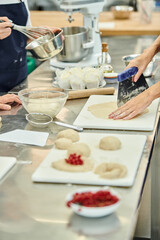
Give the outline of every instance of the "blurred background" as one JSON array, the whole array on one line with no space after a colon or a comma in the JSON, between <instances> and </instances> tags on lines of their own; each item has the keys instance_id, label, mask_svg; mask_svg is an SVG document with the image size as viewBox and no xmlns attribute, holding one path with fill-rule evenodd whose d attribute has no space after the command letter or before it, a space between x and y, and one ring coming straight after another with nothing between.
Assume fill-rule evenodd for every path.
<instances>
[{"instance_id":1,"label":"blurred background","mask_svg":"<svg viewBox=\"0 0 160 240\"><path fill-rule=\"evenodd\" d=\"M59 5L57 0L32 0L28 1L28 2L30 10L45 10L56 11L60 10ZM136 11L138 10L138 1L140 0L106 0L106 3L103 10L106 11L111 10L109 9L113 6L120 5L126 5L131 6L135 9L133 10ZM155 4L155 10L158 11L160 10L160 0L154 0Z\"/></svg>"},{"instance_id":2,"label":"blurred background","mask_svg":"<svg viewBox=\"0 0 160 240\"><path fill-rule=\"evenodd\" d=\"M60 10L57 0L30 0L29 2L28 0L29 6L29 8L32 10ZM134 7L134 10L137 11L137 4L138 0L106 0L106 3L104 7L104 11L105 11L109 10L111 6L120 5L126 5ZM155 0L156 11L160 9L160 0Z\"/></svg>"},{"instance_id":3,"label":"blurred background","mask_svg":"<svg viewBox=\"0 0 160 240\"><path fill-rule=\"evenodd\" d=\"M30 0L29 2L28 0L29 6L29 8L32 10L60 10L58 3L56 0ZM106 3L104 7L104 10L109 10L111 6L120 5L126 5L133 6L135 11L137 10L137 0L106 0Z\"/></svg>"}]
</instances>

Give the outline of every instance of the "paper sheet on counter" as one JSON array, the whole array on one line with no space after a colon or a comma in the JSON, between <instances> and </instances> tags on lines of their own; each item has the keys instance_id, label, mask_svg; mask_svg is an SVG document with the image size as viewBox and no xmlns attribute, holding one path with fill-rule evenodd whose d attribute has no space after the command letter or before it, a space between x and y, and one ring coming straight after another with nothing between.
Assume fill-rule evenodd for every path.
<instances>
[{"instance_id":1,"label":"paper sheet on counter","mask_svg":"<svg viewBox=\"0 0 160 240\"><path fill-rule=\"evenodd\" d=\"M7 173L16 163L16 158L12 157L0 157L0 181Z\"/></svg>"},{"instance_id":2,"label":"paper sheet on counter","mask_svg":"<svg viewBox=\"0 0 160 240\"><path fill-rule=\"evenodd\" d=\"M99 24L99 28L102 29L114 29L115 27L115 23L113 22L100 22Z\"/></svg>"},{"instance_id":3,"label":"paper sheet on counter","mask_svg":"<svg viewBox=\"0 0 160 240\"><path fill-rule=\"evenodd\" d=\"M18 143L33 145L41 146L45 146L47 139L49 135L49 133L43 132L33 131L17 129L6 133L0 134L0 141L4 141Z\"/></svg>"}]
</instances>

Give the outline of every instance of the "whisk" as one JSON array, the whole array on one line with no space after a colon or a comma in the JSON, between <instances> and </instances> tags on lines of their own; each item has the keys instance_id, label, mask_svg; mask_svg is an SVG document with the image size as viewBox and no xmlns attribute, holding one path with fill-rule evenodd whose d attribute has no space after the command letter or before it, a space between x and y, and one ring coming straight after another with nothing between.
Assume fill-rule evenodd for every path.
<instances>
[{"instance_id":1,"label":"whisk","mask_svg":"<svg viewBox=\"0 0 160 240\"><path fill-rule=\"evenodd\" d=\"M45 39L39 39L40 38L47 35L47 36L51 38L52 36L53 38L54 34L48 27L38 27L22 26L14 24L11 20L12 24L11 28L18 31L22 33L32 40L34 40L38 39L39 40L37 41L42 41ZM0 20L0 23L5 22L4 20Z\"/></svg>"}]
</instances>

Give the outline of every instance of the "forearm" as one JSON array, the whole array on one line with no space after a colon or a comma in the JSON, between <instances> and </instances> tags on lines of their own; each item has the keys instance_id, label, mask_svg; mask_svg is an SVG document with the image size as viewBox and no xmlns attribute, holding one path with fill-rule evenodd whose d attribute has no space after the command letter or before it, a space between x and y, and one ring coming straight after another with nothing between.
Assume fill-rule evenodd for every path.
<instances>
[{"instance_id":1,"label":"forearm","mask_svg":"<svg viewBox=\"0 0 160 240\"><path fill-rule=\"evenodd\" d=\"M144 50L143 55L144 53L145 57L149 58L150 61L159 51L160 53L160 35L153 43L151 46Z\"/></svg>"},{"instance_id":2,"label":"forearm","mask_svg":"<svg viewBox=\"0 0 160 240\"><path fill-rule=\"evenodd\" d=\"M157 98L159 98L160 96L160 82L157 82L157 83L148 88L146 91L148 94L148 96L151 101L151 102Z\"/></svg>"}]
</instances>

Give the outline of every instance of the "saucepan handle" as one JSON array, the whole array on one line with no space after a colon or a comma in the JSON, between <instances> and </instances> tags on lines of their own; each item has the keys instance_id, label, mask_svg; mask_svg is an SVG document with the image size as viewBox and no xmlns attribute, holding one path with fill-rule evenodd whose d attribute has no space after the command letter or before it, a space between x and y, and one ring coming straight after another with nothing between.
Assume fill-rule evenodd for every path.
<instances>
[{"instance_id":1,"label":"saucepan handle","mask_svg":"<svg viewBox=\"0 0 160 240\"><path fill-rule=\"evenodd\" d=\"M125 70L119 74L118 75L118 81L121 82L133 76L138 72L138 68L136 67L132 67L130 68Z\"/></svg>"},{"instance_id":2,"label":"saucepan handle","mask_svg":"<svg viewBox=\"0 0 160 240\"><path fill-rule=\"evenodd\" d=\"M83 128L78 126L73 125L62 122L57 121L53 121L53 123L58 124L56 125L67 127L78 131L81 132L83 131Z\"/></svg>"},{"instance_id":3,"label":"saucepan handle","mask_svg":"<svg viewBox=\"0 0 160 240\"><path fill-rule=\"evenodd\" d=\"M13 28L14 24L11 22L13 21L9 19L9 20L12 24L11 28ZM4 20L0 19L0 23L6 22Z\"/></svg>"},{"instance_id":4,"label":"saucepan handle","mask_svg":"<svg viewBox=\"0 0 160 240\"><path fill-rule=\"evenodd\" d=\"M89 41L91 42L83 43L83 47L84 49L88 48L92 48L94 45L94 41Z\"/></svg>"}]
</instances>

